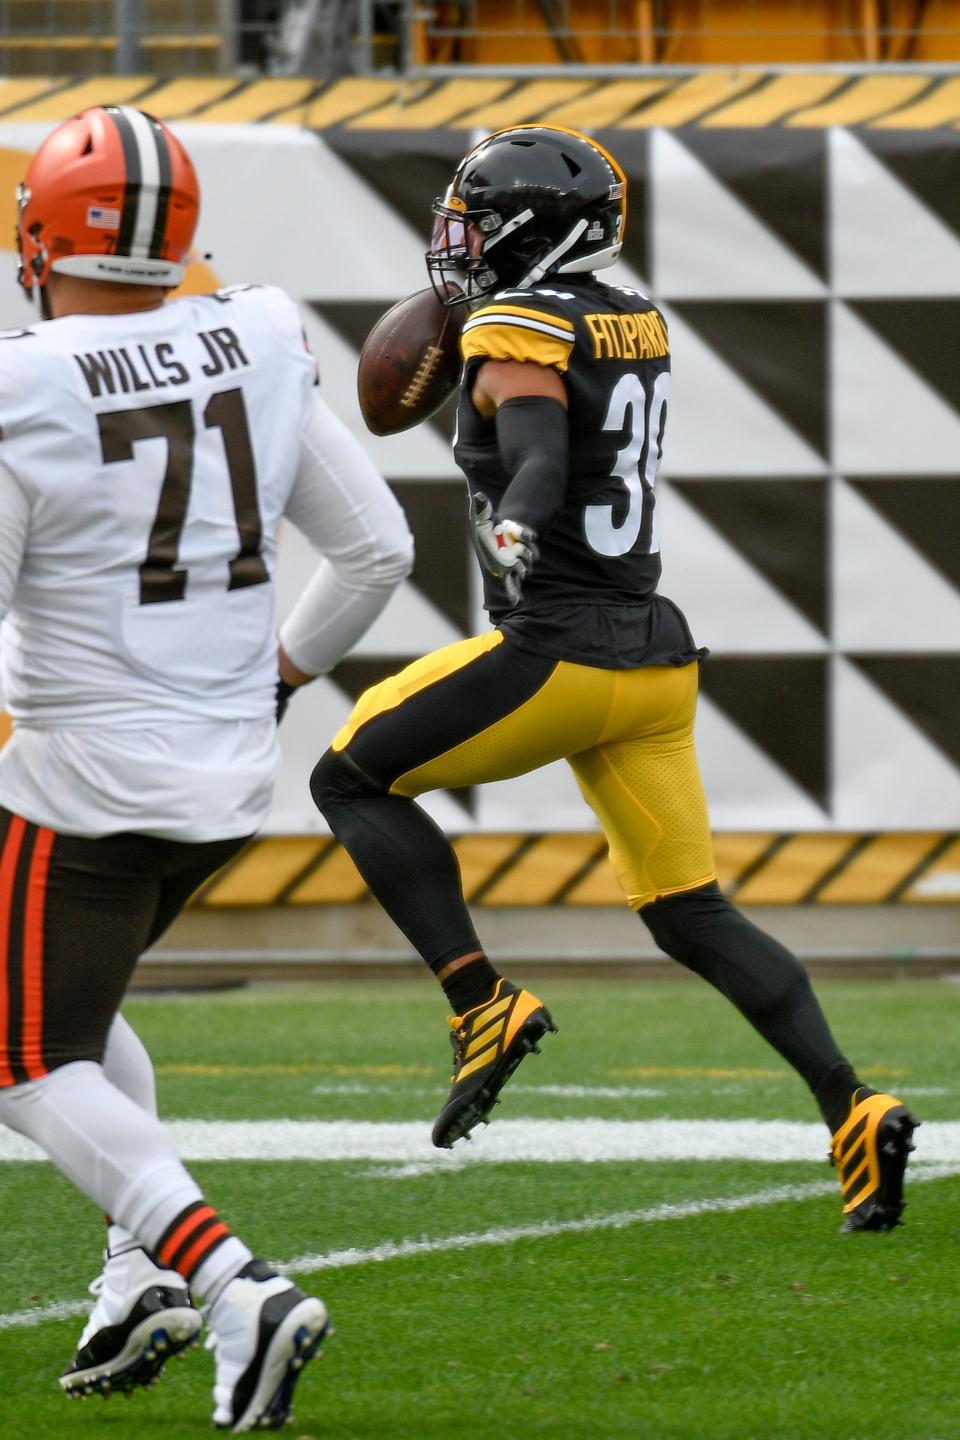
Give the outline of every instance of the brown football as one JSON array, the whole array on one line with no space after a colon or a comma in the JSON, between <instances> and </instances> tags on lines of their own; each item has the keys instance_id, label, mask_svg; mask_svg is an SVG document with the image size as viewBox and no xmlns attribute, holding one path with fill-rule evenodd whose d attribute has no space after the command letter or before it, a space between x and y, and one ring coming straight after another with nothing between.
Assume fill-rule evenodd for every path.
<instances>
[{"instance_id":1,"label":"brown football","mask_svg":"<svg viewBox=\"0 0 960 1440\"><path fill-rule=\"evenodd\" d=\"M380 317L367 336L360 355L358 370L358 392L362 414L370 431L378 436L392 435L415 426L434 414L457 386L461 369L459 335L468 311L465 305L444 307L430 286L405 298ZM447 284L447 293L454 294L457 287Z\"/></svg>"}]
</instances>

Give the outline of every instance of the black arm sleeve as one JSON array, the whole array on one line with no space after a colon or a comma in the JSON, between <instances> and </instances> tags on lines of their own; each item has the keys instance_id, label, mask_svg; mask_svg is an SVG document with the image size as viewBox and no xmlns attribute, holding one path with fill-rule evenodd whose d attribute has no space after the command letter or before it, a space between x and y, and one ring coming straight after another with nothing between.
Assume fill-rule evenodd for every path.
<instances>
[{"instance_id":1,"label":"black arm sleeve","mask_svg":"<svg viewBox=\"0 0 960 1440\"><path fill-rule=\"evenodd\" d=\"M567 411L559 400L547 396L531 395L514 397L503 402L496 411L496 428L500 457L511 480L498 507L501 516L525 525L542 534L559 513L565 497L568 475L569 451Z\"/></svg>"}]
</instances>

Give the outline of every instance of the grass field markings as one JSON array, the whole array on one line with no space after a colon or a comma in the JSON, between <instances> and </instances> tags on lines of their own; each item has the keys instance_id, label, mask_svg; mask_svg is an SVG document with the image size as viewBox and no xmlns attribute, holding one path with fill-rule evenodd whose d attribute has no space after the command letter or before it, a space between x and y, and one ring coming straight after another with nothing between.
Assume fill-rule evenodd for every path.
<instances>
[{"instance_id":1,"label":"grass field markings","mask_svg":"<svg viewBox=\"0 0 960 1440\"><path fill-rule=\"evenodd\" d=\"M605 1098L616 1099L661 1098L669 1093L668 1089L642 1086L600 1086L569 1084L513 1084L509 1093L562 1098ZM397 1094L395 1086L387 1084L365 1084L358 1082L324 1081L310 1087L310 1093L318 1095L348 1095ZM433 1096L443 1096L440 1087L407 1087L400 1093L402 1098Z\"/></svg>"},{"instance_id":2,"label":"grass field markings","mask_svg":"<svg viewBox=\"0 0 960 1440\"><path fill-rule=\"evenodd\" d=\"M352 1082L322 1081L310 1087L310 1094L339 1096L397 1094L396 1087L390 1084L369 1084L361 1082ZM401 1093L404 1099L427 1093L424 1087L406 1088Z\"/></svg>"},{"instance_id":3,"label":"grass field markings","mask_svg":"<svg viewBox=\"0 0 960 1440\"><path fill-rule=\"evenodd\" d=\"M495 1227L485 1231L465 1233L453 1236L384 1242L374 1247L354 1248L301 1256L276 1267L286 1274L309 1274L425 1254L462 1250L485 1245L502 1245L528 1239L552 1238L557 1235L629 1228L635 1225L694 1218L710 1214L725 1214L836 1193L836 1183L833 1179L799 1184L789 1184L739 1195L710 1197L681 1202L668 1202L638 1210L622 1211L567 1220L548 1220L510 1227ZM960 1167L953 1165L928 1165L913 1176L915 1182L952 1178L960 1175Z\"/></svg>"},{"instance_id":4,"label":"grass field markings","mask_svg":"<svg viewBox=\"0 0 960 1440\"><path fill-rule=\"evenodd\" d=\"M411 1064L356 1065L327 1062L306 1062L290 1064L199 1063L185 1062L155 1066L156 1075L165 1077L214 1078L329 1075L345 1077L395 1078L407 1076L418 1077L434 1077L437 1073L433 1067ZM607 1073L615 1077L643 1079L692 1078L718 1080L783 1080L791 1078L791 1072L785 1068L646 1065L612 1068ZM857 1071L864 1078L904 1078L912 1072L902 1067L871 1066Z\"/></svg>"},{"instance_id":5,"label":"grass field markings","mask_svg":"<svg viewBox=\"0 0 960 1440\"><path fill-rule=\"evenodd\" d=\"M428 1124L422 1121L380 1122L349 1120L328 1121L276 1119L255 1121L171 1120L166 1128L186 1161L299 1160L327 1162L362 1161L433 1164L437 1168L479 1163L566 1163L698 1161L798 1162L822 1160L827 1147L827 1134L820 1123L754 1119L722 1120L672 1119L620 1120L588 1117L575 1119L503 1119L451 1153L438 1151L430 1144ZM918 1162L960 1163L960 1121L929 1121L918 1131ZM0 1130L0 1161L38 1161L46 1159L38 1147L12 1131Z\"/></svg>"},{"instance_id":6,"label":"grass field markings","mask_svg":"<svg viewBox=\"0 0 960 1440\"><path fill-rule=\"evenodd\" d=\"M28 1328L44 1323L89 1315L93 1302L86 1300L52 1302L48 1305L0 1315L0 1331L17 1328Z\"/></svg>"},{"instance_id":7,"label":"grass field markings","mask_svg":"<svg viewBox=\"0 0 960 1440\"><path fill-rule=\"evenodd\" d=\"M726 1214L837 1193L833 1179L797 1184L789 1184L739 1195L711 1197L566 1220L550 1220L441 1237L387 1241L371 1247L353 1247L321 1253L309 1253L275 1265L282 1274L306 1275L422 1255L509 1244L522 1240L551 1238L562 1234L589 1233L663 1221L691 1219L713 1214ZM57 1301L47 1305L0 1315L0 1331L38 1326L43 1323L77 1317L89 1312L90 1301ZM910 1170L913 1184L960 1176L960 1168L955 1164L931 1164Z\"/></svg>"},{"instance_id":8,"label":"grass field markings","mask_svg":"<svg viewBox=\"0 0 960 1440\"><path fill-rule=\"evenodd\" d=\"M444 1174L449 1170L458 1170L464 1168L458 1157L454 1155L447 1164L438 1167L432 1158L421 1162L399 1163L379 1163L361 1172L364 1178L382 1180L399 1180Z\"/></svg>"},{"instance_id":9,"label":"grass field markings","mask_svg":"<svg viewBox=\"0 0 960 1440\"><path fill-rule=\"evenodd\" d=\"M791 1071L785 1067L779 1069L755 1067L678 1066L644 1065L642 1066L615 1067L607 1071L611 1076L646 1079L675 1078L693 1078L741 1080L776 1080L791 1079ZM858 1068L858 1075L862 1078L904 1078L912 1072L902 1067L876 1065Z\"/></svg>"},{"instance_id":10,"label":"grass field markings","mask_svg":"<svg viewBox=\"0 0 960 1440\"><path fill-rule=\"evenodd\" d=\"M234 1064L212 1064L190 1063L159 1065L155 1067L155 1074L166 1077L231 1078L239 1076L298 1076L316 1074L347 1076L391 1077L414 1076L418 1077L435 1075L433 1068L412 1064L354 1065L317 1062L304 1062L296 1064Z\"/></svg>"},{"instance_id":11,"label":"grass field markings","mask_svg":"<svg viewBox=\"0 0 960 1440\"><path fill-rule=\"evenodd\" d=\"M669 1092L662 1088L635 1086L619 1086L615 1087L571 1084L539 1084L512 1084L510 1094L540 1095L563 1098L607 1098L612 1099L661 1098Z\"/></svg>"}]
</instances>

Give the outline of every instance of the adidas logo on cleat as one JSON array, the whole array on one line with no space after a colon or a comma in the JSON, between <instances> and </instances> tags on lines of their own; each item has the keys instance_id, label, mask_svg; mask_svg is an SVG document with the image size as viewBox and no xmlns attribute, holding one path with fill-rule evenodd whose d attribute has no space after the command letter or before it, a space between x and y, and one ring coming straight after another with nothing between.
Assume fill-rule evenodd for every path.
<instances>
[{"instance_id":1,"label":"adidas logo on cleat","mask_svg":"<svg viewBox=\"0 0 960 1440\"><path fill-rule=\"evenodd\" d=\"M556 1027L548 1011L535 996L501 978L491 998L464 1015L450 1018L454 1058L450 1093L432 1132L433 1144L440 1148L450 1148L459 1138L469 1138L471 1130L481 1122L486 1123L503 1087L528 1053L540 1053L539 1041L546 1033L556 1033Z\"/></svg>"},{"instance_id":2,"label":"adidas logo on cleat","mask_svg":"<svg viewBox=\"0 0 960 1440\"><path fill-rule=\"evenodd\" d=\"M904 1209L903 1184L908 1158L915 1148L911 1139L919 1122L899 1100L892 1096L860 1088L852 1097L849 1117L833 1136L830 1158L838 1172L844 1205L843 1232L891 1230L899 1224Z\"/></svg>"}]
</instances>

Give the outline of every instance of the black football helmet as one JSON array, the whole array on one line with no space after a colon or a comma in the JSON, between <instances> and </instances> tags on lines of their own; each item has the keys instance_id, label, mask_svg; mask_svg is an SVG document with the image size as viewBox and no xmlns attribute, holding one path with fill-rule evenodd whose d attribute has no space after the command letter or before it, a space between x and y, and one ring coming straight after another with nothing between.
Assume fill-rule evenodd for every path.
<instances>
[{"instance_id":1,"label":"black football helmet","mask_svg":"<svg viewBox=\"0 0 960 1440\"><path fill-rule=\"evenodd\" d=\"M626 175L610 154L594 140L573 130L545 125L519 125L488 136L464 157L445 195L434 203L434 231L426 262L434 289L444 305L478 301L494 289L528 288L551 275L593 271L615 263L622 249L626 217ZM451 279L461 288L450 294Z\"/></svg>"}]
</instances>

